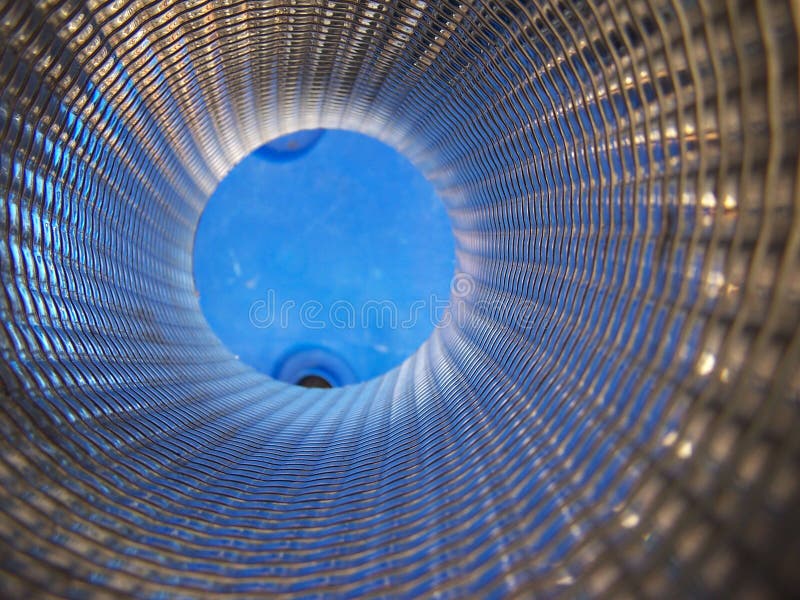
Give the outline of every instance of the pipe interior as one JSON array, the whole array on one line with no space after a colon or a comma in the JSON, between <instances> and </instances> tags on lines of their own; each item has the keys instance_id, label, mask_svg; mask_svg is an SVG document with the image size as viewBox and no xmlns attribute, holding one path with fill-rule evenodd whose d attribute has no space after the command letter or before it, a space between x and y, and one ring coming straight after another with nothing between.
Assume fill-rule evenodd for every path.
<instances>
[{"instance_id":1,"label":"pipe interior","mask_svg":"<svg viewBox=\"0 0 800 600\"><path fill-rule=\"evenodd\" d=\"M277 0L273 2L23 1L0 1L0 259L1 263L0 550L4 595L249 595L264 593L464 597L539 596L654 596L789 593L798 587L798 464L800 269L798 166L797 6L783 2L511 0ZM446 205L454 232L460 289L452 320L397 369L365 383L332 390L302 389L274 381L237 361L207 328L193 291L192 238L205 202L221 178L251 150L288 132L315 128L347 129L376 137L409 157L427 176Z\"/></svg>"}]
</instances>

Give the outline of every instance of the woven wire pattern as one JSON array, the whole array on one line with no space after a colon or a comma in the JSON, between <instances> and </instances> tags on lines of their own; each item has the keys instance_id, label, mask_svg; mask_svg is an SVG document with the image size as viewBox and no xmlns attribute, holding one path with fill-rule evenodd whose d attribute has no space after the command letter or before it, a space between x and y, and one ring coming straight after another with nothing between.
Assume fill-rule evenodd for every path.
<instances>
[{"instance_id":1,"label":"woven wire pattern","mask_svg":"<svg viewBox=\"0 0 800 600\"><path fill-rule=\"evenodd\" d=\"M0 590L4 596L250 596L264 594L431 597L654 597L787 595L797 593L800 381L800 195L798 179L798 4L779 1L475 1L471 0L77 1L0 1L0 333L2 400L0 407ZM190 273L193 234L205 201L219 180L248 152L283 133L317 127L353 129L373 136L404 152L435 185L453 221L458 267L452 320L399 368L368 383L324 392L285 386L247 368L221 347L201 316Z\"/></svg>"}]
</instances>

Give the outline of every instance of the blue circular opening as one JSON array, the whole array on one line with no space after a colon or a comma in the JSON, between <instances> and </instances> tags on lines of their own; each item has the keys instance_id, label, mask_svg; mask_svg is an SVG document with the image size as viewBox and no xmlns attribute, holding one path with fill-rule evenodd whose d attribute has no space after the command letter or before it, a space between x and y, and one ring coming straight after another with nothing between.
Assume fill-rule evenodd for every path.
<instances>
[{"instance_id":1,"label":"blue circular opening","mask_svg":"<svg viewBox=\"0 0 800 600\"><path fill-rule=\"evenodd\" d=\"M218 186L199 221L194 250L194 276L202 310L212 329L233 353L256 369L294 385L307 376L320 376L336 386L364 381L392 369L414 352L436 326L447 304L454 265L454 243L445 208L426 179L404 156L377 140L352 132L315 130L286 136L257 150L238 164Z\"/></svg>"}]
</instances>

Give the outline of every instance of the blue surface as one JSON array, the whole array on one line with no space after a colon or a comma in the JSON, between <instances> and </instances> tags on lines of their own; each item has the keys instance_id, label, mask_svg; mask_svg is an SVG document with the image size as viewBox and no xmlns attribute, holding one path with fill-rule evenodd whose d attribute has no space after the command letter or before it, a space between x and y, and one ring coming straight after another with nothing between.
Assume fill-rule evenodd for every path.
<instances>
[{"instance_id":1,"label":"blue surface","mask_svg":"<svg viewBox=\"0 0 800 600\"><path fill-rule=\"evenodd\" d=\"M401 154L376 140L352 132L326 131L323 135L295 134L296 145L281 139L251 154L232 170L212 196L200 220L194 251L194 273L201 306L210 326L231 351L259 371L292 382L310 373L323 375L337 386L369 379L397 366L427 338L446 304L454 266L454 243L445 209L428 182Z\"/></svg>"}]
</instances>

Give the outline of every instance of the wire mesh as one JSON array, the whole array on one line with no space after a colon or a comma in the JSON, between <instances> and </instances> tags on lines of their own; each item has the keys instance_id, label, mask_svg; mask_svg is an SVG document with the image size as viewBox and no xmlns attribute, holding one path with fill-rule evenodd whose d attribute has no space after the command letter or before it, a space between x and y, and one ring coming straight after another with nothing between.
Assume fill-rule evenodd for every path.
<instances>
[{"instance_id":1,"label":"wire mesh","mask_svg":"<svg viewBox=\"0 0 800 600\"><path fill-rule=\"evenodd\" d=\"M375 0L147 1L0 1L0 294L3 403L0 407L0 548L3 595L185 597L264 594L472 597L538 596L777 596L798 593L798 417L800 413L800 212L798 208L798 5L780 1ZM387 142L408 156L434 182L453 223L458 264L450 322L399 368L371 382L334 390L297 389L270 380L237 362L207 329L192 290L192 235L206 199L230 167L257 146L288 132L319 127L357 130Z\"/></svg>"}]
</instances>

